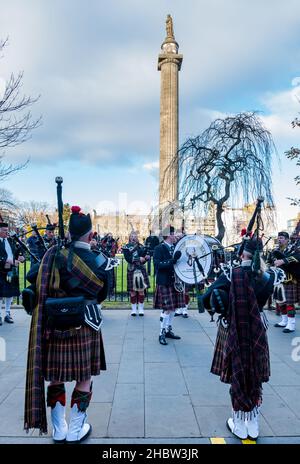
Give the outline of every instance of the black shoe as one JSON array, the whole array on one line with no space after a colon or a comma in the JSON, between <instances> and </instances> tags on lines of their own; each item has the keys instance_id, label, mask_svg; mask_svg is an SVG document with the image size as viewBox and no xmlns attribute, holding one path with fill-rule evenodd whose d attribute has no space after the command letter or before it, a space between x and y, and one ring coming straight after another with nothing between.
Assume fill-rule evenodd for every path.
<instances>
[{"instance_id":1,"label":"black shoe","mask_svg":"<svg viewBox=\"0 0 300 464\"><path fill-rule=\"evenodd\" d=\"M174 317L177 317L182 315L183 314L179 314L175 312Z\"/></svg>"},{"instance_id":2,"label":"black shoe","mask_svg":"<svg viewBox=\"0 0 300 464\"><path fill-rule=\"evenodd\" d=\"M183 318L188 318L188 314L186 312L184 315L183 313Z\"/></svg>"},{"instance_id":3,"label":"black shoe","mask_svg":"<svg viewBox=\"0 0 300 464\"><path fill-rule=\"evenodd\" d=\"M10 324L14 323L14 322L11 316L10 315L6 315L4 319L5 322Z\"/></svg>"},{"instance_id":4,"label":"black shoe","mask_svg":"<svg viewBox=\"0 0 300 464\"><path fill-rule=\"evenodd\" d=\"M181 337L177 335L176 335L170 330L168 331L167 331L165 336L166 338L177 339L181 339Z\"/></svg>"},{"instance_id":5,"label":"black shoe","mask_svg":"<svg viewBox=\"0 0 300 464\"><path fill-rule=\"evenodd\" d=\"M286 326L281 325L278 323L277 323L273 326L279 328L283 328Z\"/></svg>"},{"instance_id":6,"label":"black shoe","mask_svg":"<svg viewBox=\"0 0 300 464\"><path fill-rule=\"evenodd\" d=\"M3 324L2 319L2 317L0 317L0 326Z\"/></svg>"},{"instance_id":7,"label":"black shoe","mask_svg":"<svg viewBox=\"0 0 300 464\"><path fill-rule=\"evenodd\" d=\"M159 343L163 345L168 345L168 343L167 343L165 338L165 334L161 334L160 336L159 334Z\"/></svg>"}]
</instances>

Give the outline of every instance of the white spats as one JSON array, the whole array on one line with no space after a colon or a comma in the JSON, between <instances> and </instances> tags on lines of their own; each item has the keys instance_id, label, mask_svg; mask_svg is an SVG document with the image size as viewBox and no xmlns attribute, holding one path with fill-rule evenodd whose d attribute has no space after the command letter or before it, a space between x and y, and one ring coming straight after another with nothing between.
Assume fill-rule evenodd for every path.
<instances>
[{"instance_id":1,"label":"white spats","mask_svg":"<svg viewBox=\"0 0 300 464\"><path fill-rule=\"evenodd\" d=\"M241 439L246 439L248 436L247 428L245 422L244 418L240 417L243 416L238 412L240 411L233 411L232 413L232 417L227 420L227 426L232 433L236 436Z\"/></svg>"},{"instance_id":2,"label":"white spats","mask_svg":"<svg viewBox=\"0 0 300 464\"><path fill-rule=\"evenodd\" d=\"M288 317L287 315L283 315L281 316L281 320L280 322L275 324L275 327L286 327L286 326L288 322Z\"/></svg>"},{"instance_id":3,"label":"white spats","mask_svg":"<svg viewBox=\"0 0 300 464\"><path fill-rule=\"evenodd\" d=\"M288 321L286 326L283 332L286 333L294 332L295 330L296 321L295 317L288 317Z\"/></svg>"},{"instance_id":4,"label":"white spats","mask_svg":"<svg viewBox=\"0 0 300 464\"><path fill-rule=\"evenodd\" d=\"M256 414L250 414L251 418L246 420L246 424L248 436L250 439L255 440L258 438L259 434L259 412L256 412Z\"/></svg>"},{"instance_id":5,"label":"white spats","mask_svg":"<svg viewBox=\"0 0 300 464\"><path fill-rule=\"evenodd\" d=\"M139 316L144 316L144 303L138 303L138 312Z\"/></svg>"},{"instance_id":6,"label":"white spats","mask_svg":"<svg viewBox=\"0 0 300 464\"><path fill-rule=\"evenodd\" d=\"M131 312L131 316L134 316L134 318L137 314L137 305L136 303L131 305L132 309Z\"/></svg>"},{"instance_id":7,"label":"white spats","mask_svg":"<svg viewBox=\"0 0 300 464\"><path fill-rule=\"evenodd\" d=\"M87 413L78 410L77 404L74 404L71 410L69 429L66 438L66 443L77 443L82 441L87 438L90 433L92 428L90 424L86 423Z\"/></svg>"},{"instance_id":8,"label":"white spats","mask_svg":"<svg viewBox=\"0 0 300 464\"><path fill-rule=\"evenodd\" d=\"M65 406L64 406L59 402L57 402L54 408L51 408L51 417L53 429L52 436L54 441L57 442L61 442L65 441L68 431L68 426L65 417Z\"/></svg>"},{"instance_id":9,"label":"white spats","mask_svg":"<svg viewBox=\"0 0 300 464\"><path fill-rule=\"evenodd\" d=\"M160 326L161 330L160 331L160 335L162 335L164 329L165 333L168 325L169 317L169 315L164 313L161 313L160 318Z\"/></svg>"}]
</instances>

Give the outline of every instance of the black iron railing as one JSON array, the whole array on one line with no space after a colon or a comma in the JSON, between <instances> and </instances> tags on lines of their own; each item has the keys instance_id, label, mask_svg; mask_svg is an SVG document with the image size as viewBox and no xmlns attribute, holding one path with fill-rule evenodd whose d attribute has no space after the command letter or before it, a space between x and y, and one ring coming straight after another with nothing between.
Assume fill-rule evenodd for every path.
<instances>
[{"instance_id":1,"label":"black iron railing","mask_svg":"<svg viewBox=\"0 0 300 464\"><path fill-rule=\"evenodd\" d=\"M107 298L107 301L118 302L129 302L130 298L127 289L127 263L123 256L118 256L120 261L120 265L113 270L114 276ZM152 302L154 294L155 288L155 279L153 262L151 257L151 260L146 264L150 282L150 288L146 292L146 302ZM26 280L26 276L30 268L30 261L26 260L23 264L20 265L18 271L19 275L19 279L20 291L24 288L30 284ZM195 295L191 291L190 295L193 302L194 301ZM15 299L18 305L21 301L21 296Z\"/></svg>"}]
</instances>

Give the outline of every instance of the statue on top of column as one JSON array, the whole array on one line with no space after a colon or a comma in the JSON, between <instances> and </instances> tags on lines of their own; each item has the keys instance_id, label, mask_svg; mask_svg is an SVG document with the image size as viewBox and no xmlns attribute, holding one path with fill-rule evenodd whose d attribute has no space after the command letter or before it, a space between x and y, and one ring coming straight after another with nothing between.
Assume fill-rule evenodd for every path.
<instances>
[{"instance_id":1,"label":"statue on top of column","mask_svg":"<svg viewBox=\"0 0 300 464\"><path fill-rule=\"evenodd\" d=\"M167 15L166 24L166 29L168 39L169 37L174 39L175 37L174 38L173 22L172 18L170 14Z\"/></svg>"}]
</instances>

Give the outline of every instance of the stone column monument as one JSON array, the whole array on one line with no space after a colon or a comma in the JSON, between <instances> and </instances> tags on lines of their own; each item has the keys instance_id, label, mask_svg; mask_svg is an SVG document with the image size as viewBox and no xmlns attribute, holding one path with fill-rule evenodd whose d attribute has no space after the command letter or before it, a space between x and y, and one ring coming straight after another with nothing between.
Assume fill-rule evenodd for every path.
<instances>
[{"instance_id":1,"label":"stone column monument","mask_svg":"<svg viewBox=\"0 0 300 464\"><path fill-rule=\"evenodd\" d=\"M158 60L158 69L161 73L160 119L160 161L159 170L160 174L159 185L159 201L160 209L167 207L174 203L178 198L178 162L174 158L178 149L178 71L180 70L183 56L177 53L179 46L175 39L174 34L172 17L168 15L166 21L166 31L167 35L161 47L162 51L159 55ZM173 160L171 169L170 164Z\"/></svg>"}]
</instances>

